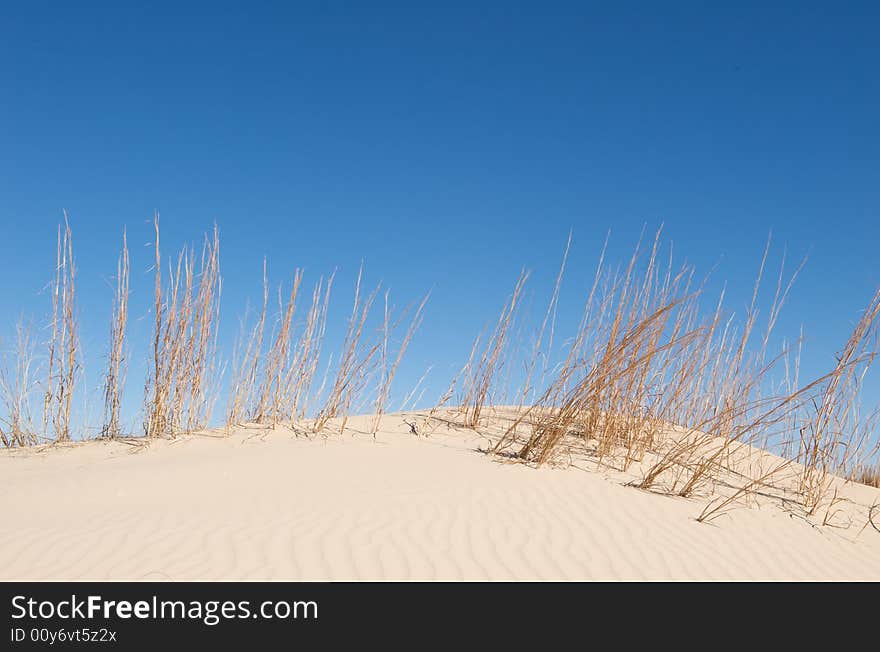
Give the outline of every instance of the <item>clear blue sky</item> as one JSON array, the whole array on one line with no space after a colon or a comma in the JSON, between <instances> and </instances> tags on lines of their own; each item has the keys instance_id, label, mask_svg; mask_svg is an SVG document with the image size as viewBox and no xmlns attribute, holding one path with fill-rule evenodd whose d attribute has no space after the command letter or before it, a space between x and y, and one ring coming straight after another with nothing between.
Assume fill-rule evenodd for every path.
<instances>
[{"instance_id":1,"label":"clear blue sky","mask_svg":"<svg viewBox=\"0 0 880 652\"><path fill-rule=\"evenodd\" d=\"M71 213L79 271L83 342L93 386L105 353L111 278L123 226L132 244L133 355L128 394L133 406L140 401L150 287L149 219L155 209L161 212L167 249L198 239L216 220L221 232L225 343L231 340L247 296L258 299L262 258L268 256L273 282L288 278L295 266L306 268L306 281L339 267L334 311L345 315L358 263L365 257L368 282L384 281L401 303L435 288L425 323L400 374L407 386L433 363L431 398L442 391L477 331L495 315L522 265L532 270L535 307L545 302L569 228L575 237L559 318L573 323L607 229L612 229L611 259L628 251L645 223L651 231L662 222L679 255L729 283L733 308L744 307L768 231L794 257L811 254L779 327L792 336L805 326L807 371L826 368L880 279L880 46L877 3L633 3L538 3L141 3L4 3L0 12L0 331L7 334L20 311L41 320L49 303L38 291L51 276L56 225L64 208Z\"/></svg>"}]
</instances>

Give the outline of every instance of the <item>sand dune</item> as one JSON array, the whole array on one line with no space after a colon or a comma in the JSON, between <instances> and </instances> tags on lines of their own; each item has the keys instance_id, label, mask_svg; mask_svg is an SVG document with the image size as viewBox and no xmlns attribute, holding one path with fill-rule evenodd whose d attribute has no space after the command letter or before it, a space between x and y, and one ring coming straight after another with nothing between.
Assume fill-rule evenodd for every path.
<instances>
[{"instance_id":1,"label":"sand dune","mask_svg":"<svg viewBox=\"0 0 880 652\"><path fill-rule=\"evenodd\" d=\"M344 434L308 440L285 430L240 429L228 437L208 434L138 446L122 443L91 442L35 451L2 451L0 469L4 482L0 531L0 580L156 580L546 580L710 580L880 580L880 533L865 525L864 507L880 499L880 490L850 485L843 508L854 510L849 528L820 527L772 505L739 509L709 524L694 521L707 500L670 498L624 486L617 474L580 469L532 469L478 453L485 440L474 432L440 428L428 438L411 435L401 415L389 415L376 438L358 431L364 426L355 418Z\"/></svg>"}]
</instances>

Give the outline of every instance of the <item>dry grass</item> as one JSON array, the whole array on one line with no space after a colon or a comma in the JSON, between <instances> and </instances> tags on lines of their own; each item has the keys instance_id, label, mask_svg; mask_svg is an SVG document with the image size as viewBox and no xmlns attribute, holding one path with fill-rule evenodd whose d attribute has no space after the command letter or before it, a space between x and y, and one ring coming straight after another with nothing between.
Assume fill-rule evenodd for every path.
<instances>
[{"instance_id":1,"label":"dry grass","mask_svg":"<svg viewBox=\"0 0 880 652\"><path fill-rule=\"evenodd\" d=\"M112 438L122 435L121 420L121 399L125 378L125 345L128 314L129 278L130 263L126 234L123 232L123 246L117 264L116 287L111 318L110 339L110 349L104 387L104 423L102 429L102 436Z\"/></svg>"},{"instance_id":2,"label":"dry grass","mask_svg":"<svg viewBox=\"0 0 880 652\"><path fill-rule=\"evenodd\" d=\"M30 407L30 396L35 386L34 376L35 372L35 352L30 330L23 321L19 320L16 327L16 347L10 351L3 351L0 363L0 405L3 409L4 416L0 419L0 442L5 447L18 447L35 445L41 442L32 418ZM8 363L11 356L13 363Z\"/></svg>"},{"instance_id":3,"label":"dry grass","mask_svg":"<svg viewBox=\"0 0 880 652\"><path fill-rule=\"evenodd\" d=\"M162 281L159 224L158 214L154 219L155 239L155 272L154 301L155 319L152 368L145 388L145 433L147 437L168 437L205 428L210 418L213 398L208 394L216 367L214 357L221 286L219 272L219 237L216 227L211 238L206 236L196 274L195 255L191 248L184 248L179 254L175 268L170 268L167 288Z\"/></svg>"},{"instance_id":4,"label":"dry grass","mask_svg":"<svg viewBox=\"0 0 880 652\"><path fill-rule=\"evenodd\" d=\"M864 379L880 347L880 290L872 298L828 373L805 381L800 376L801 337L773 349L775 325L804 262L787 274L784 256L766 310L761 299L771 242L765 247L749 304L741 318L725 309L725 292L711 298L690 265L677 266L664 254L660 230L649 243L638 242L630 259L620 268L608 267L604 246L573 335L563 341L553 365L560 291L571 244L570 234L543 318L520 368L513 345L528 272L520 274L488 337L476 337L467 361L426 419L424 431L458 391L460 402L452 414L465 427L488 431L498 426L488 407L501 403L506 382L499 379L521 369L522 380L506 425L492 434L491 452L535 466L566 461L576 452L602 466L636 473L632 484L646 490L686 497L701 495L712 498L697 520L709 522L761 493L788 492L797 496L802 513L833 524L840 499L833 477L880 486L876 425L880 412L864 412L859 404ZM314 390L324 342L333 276L315 282L306 314L297 319L304 273L295 269L289 288L278 288L278 316L269 330L269 279L264 261L262 307L252 328L244 321L235 354L225 418L227 428L239 423L290 424L316 413L311 432L322 433L333 418L345 420L359 401L373 401L372 433L378 432L401 361L423 320L428 296L396 314L386 291L379 328L367 327L379 289L363 293L363 264L358 273L350 317L336 364L327 363L322 385ZM155 216L152 358L144 393L144 430L149 439L205 429L211 418L218 371L217 334L221 288L218 231L206 237L200 254L185 246L171 263L161 257L159 218ZM72 401L80 366L75 301L75 268L70 224L66 216L58 232L46 363L37 367L31 331L19 322L15 345L0 362L0 443L9 448L70 439ZM122 436L120 404L125 378L130 264L126 236L118 261L104 389L103 436ZM31 417L30 398L42 376L42 433ZM403 400L402 407L415 398L427 371ZM761 451L782 455L781 463Z\"/></svg>"},{"instance_id":5,"label":"dry grass","mask_svg":"<svg viewBox=\"0 0 880 652\"><path fill-rule=\"evenodd\" d=\"M782 460L754 479L749 479L729 495L713 499L704 508L696 518L697 522L709 522L727 513L736 507L737 502L742 500L757 490L767 485L772 480L791 467L791 460Z\"/></svg>"},{"instance_id":6,"label":"dry grass","mask_svg":"<svg viewBox=\"0 0 880 652\"><path fill-rule=\"evenodd\" d=\"M851 479L855 482L869 486L880 488L880 465L872 467L862 467L855 470L851 476Z\"/></svg>"},{"instance_id":7,"label":"dry grass","mask_svg":"<svg viewBox=\"0 0 880 652\"><path fill-rule=\"evenodd\" d=\"M268 350L263 353L263 346L268 300L268 280L264 263L263 304L259 319L248 336L246 347L241 340L236 348L243 351L243 356L236 355L231 389L227 412L227 429L244 421L275 426L280 422L291 422L303 418L307 409L314 377L318 367L326 326L326 318L333 279L332 274L326 281L322 276L313 289L311 303L302 329L297 338L295 322L296 301L302 281L302 273L297 270L286 303L279 298L279 320Z\"/></svg>"},{"instance_id":8,"label":"dry grass","mask_svg":"<svg viewBox=\"0 0 880 652\"><path fill-rule=\"evenodd\" d=\"M302 271L296 270L286 306L282 302L279 289L280 322L274 339L267 354L263 380L258 395L258 401L252 420L258 423L270 423L275 426L284 416L285 406L289 397L284 383L288 376L287 368L290 364L290 355L292 344L292 326L298 292L302 279Z\"/></svg>"},{"instance_id":9,"label":"dry grass","mask_svg":"<svg viewBox=\"0 0 880 652\"><path fill-rule=\"evenodd\" d=\"M358 273L352 311L330 387L325 394L326 378L317 390L313 390L324 341L330 296L335 274L326 279L321 277L313 288L310 306L301 327L296 323L296 304L303 278L301 271L296 271L286 300L279 299L279 318L267 350L263 351L267 307L268 283L264 266L263 307L258 321L246 336L244 322L236 350L226 418L227 429L244 421L273 427L281 423L291 424L305 418L314 401L323 396L321 407L310 427L314 433L322 432L331 419L343 417L342 428L354 402L364 395L372 377L378 375L375 428L384 411L393 379L412 338L422 321L427 296L413 310L411 306L393 320L387 294L383 325L377 342L368 337L367 322L378 291L378 287L365 297L362 292L363 265ZM392 335L411 313L411 320L396 352L392 350Z\"/></svg>"},{"instance_id":10,"label":"dry grass","mask_svg":"<svg viewBox=\"0 0 880 652\"><path fill-rule=\"evenodd\" d=\"M45 438L53 437L57 442L70 440L71 407L78 366L78 325L75 314L75 266L73 258L72 235L68 217L65 211L63 226L58 226L55 277L51 286L52 308L50 328L51 332L48 347L46 380L43 401L43 429Z\"/></svg>"},{"instance_id":11,"label":"dry grass","mask_svg":"<svg viewBox=\"0 0 880 652\"><path fill-rule=\"evenodd\" d=\"M636 265L640 252L637 248L624 274L602 278L600 268L588 297L581 326L558 373L544 393L523 416L538 416L530 437L520 445L516 455L521 459L541 464L552 460L565 438L574 431L595 442L600 461L623 445L625 463L639 458L654 445L657 426L666 414L675 410L684 395L683 388L673 382L684 375L675 373L675 364L692 362L694 346L704 328L694 324L695 294L688 291L691 273L686 268L675 274L668 268L663 275L658 266L658 233L642 278L636 277ZM604 280L606 290L597 305L594 301ZM495 446L498 452L510 442L507 436Z\"/></svg>"},{"instance_id":12,"label":"dry grass","mask_svg":"<svg viewBox=\"0 0 880 652\"><path fill-rule=\"evenodd\" d=\"M474 355L479 345L479 337L474 343L468 363L464 370L463 396L460 403L465 425L474 429L480 425L484 409L490 402L490 396L495 378L505 365L506 361L508 338L521 300L524 287L529 275L526 271L521 271L511 295L503 307L494 330L488 340L478 360L474 363Z\"/></svg>"},{"instance_id":13,"label":"dry grass","mask_svg":"<svg viewBox=\"0 0 880 652\"><path fill-rule=\"evenodd\" d=\"M230 396L227 404L226 429L242 423L251 406L257 386L257 375L259 367L268 305L268 282L266 261L264 259L263 272L263 296L262 307L259 318L249 335L246 346L242 351L242 338L241 335L234 351L232 382ZM242 319L242 331L244 332L246 319Z\"/></svg>"},{"instance_id":14,"label":"dry grass","mask_svg":"<svg viewBox=\"0 0 880 652\"><path fill-rule=\"evenodd\" d=\"M64 220L57 230L55 271L49 287L51 304L45 366L42 373L37 371L35 348L30 329L20 320L17 326L15 350L3 352L3 359L0 363L0 403L4 407L5 417L0 418L0 442L7 447L32 445L49 441L65 442L71 439L71 417L74 391L80 367L78 325L76 314L75 287L76 269L73 256L72 232L67 213L64 211ZM31 417L30 398L37 385L35 378L38 373L45 379L41 384L42 402L42 426L39 430Z\"/></svg>"},{"instance_id":15,"label":"dry grass","mask_svg":"<svg viewBox=\"0 0 880 652\"><path fill-rule=\"evenodd\" d=\"M858 449L863 439L858 436L861 423L858 409L860 381L877 354L878 317L880 313L880 291L878 291L858 321L843 349L837 357L837 363L823 387L819 399L812 401L813 415L800 429L798 460L802 465L799 488L809 513L815 513L828 491L829 474L846 468L847 461L858 456Z\"/></svg>"},{"instance_id":16,"label":"dry grass","mask_svg":"<svg viewBox=\"0 0 880 652\"><path fill-rule=\"evenodd\" d=\"M741 323L725 313L723 292L707 317L701 316L706 283L694 284L694 269L661 262L659 230L650 249L639 243L622 273L604 272L604 247L577 331L555 373L536 400L521 409L491 446L491 451L537 465L564 460L576 449L597 462L624 471L637 462L642 476L633 484L641 488L688 497L702 492L712 494L719 482L737 482L733 493L714 500L698 520L711 520L766 485L789 478L797 468L796 491L808 516L829 502L832 473L843 474L866 456L862 446L874 436L873 419L867 419L857 410L861 380L876 354L880 293L872 299L831 371L798 387L800 342L784 345L779 353L770 354L771 337L781 310L804 263L787 276L783 256L772 300L761 325L759 321L759 290L767 264L770 240L765 249L749 306ZM472 379L464 400L462 425L478 429L482 398L492 385L498 359L497 334L507 327L515 300L506 305L496 330L473 372L474 349L462 373ZM769 468L763 459L746 452L754 448L786 453L790 458ZM538 344L527 362L521 397L531 391L532 370L538 365ZM540 344L559 292L561 270L536 341ZM786 380L781 389L770 383L771 374L784 365Z\"/></svg>"},{"instance_id":17,"label":"dry grass","mask_svg":"<svg viewBox=\"0 0 880 652\"><path fill-rule=\"evenodd\" d=\"M424 309L430 296L430 293L425 296L415 309L402 341L393 360L390 364L391 354L389 341L395 330L410 312L409 308L405 309L399 318L393 324L391 318L391 311L389 305L389 293L386 292L380 356L380 380L371 430L374 435L378 430L390 392L393 379L412 338L422 323Z\"/></svg>"},{"instance_id":18,"label":"dry grass","mask_svg":"<svg viewBox=\"0 0 880 652\"><path fill-rule=\"evenodd\" d=\"M326 328L326 320L334 273L325 281L322 276L314 287L310 309L307 315L304 329L299 338L295 354L294 363L290 366L286 381L288 389L289 403L287 414L289 419L303 419L310 406L311 393L315 375L318 369Z\"/></svg>"},{"instance_id":19,"label":"dry grass","mask_svg":"<svg viewBox=\"0 0 880 652\"><path fill-rule=\"evenodd\" d=\"M556 312L558 304L559 294L572 239L572 234L570 231L555 284L539 331L536 338L533 350L527 365L527 370L520 394L519 404L520 408L525 404L529 396L534 393L532 383L532 378L539 360L541 361L542 374L539 382L539 386L544 384L549 360L549 353L552 349L556 320ZM543 347L545 335L547 335L546 351Z\"/></svg>"},{"instance_id":20,"label":"dry grass","mask_svg":"<svg viewBox=\"0 0 880 652\"><path fill-rule=\"evenodd\" d=\"M325 395L326 380L313 392L314 381L318 370L326 328L327 314L334 276L319 279L313 289L310 306L300 330L295 320L297 299L303 278L301 271L296 271L286 302L279 299L279 319L268 349L262 352L263 332L265 327L268 284L264 267L264 301L260 318L247 337L239 336L227 414L227 428L244 421L272 426L304 419L313 402L323 396L322 405L311 425L312 432L321 433L332 418L343 417L342 429L354 401L363 396L372 377L378 374L375 428L384 410L394 376L413 336L421 323L428 296L412 310L408 308L393 321L387 293L385 317L378 342L367 337L367 322L379 288L364 297L362 293L363 265L356 280L353 306L341 352L334 370L331 386ZM395 331L411 312L412 316L400 346L393 353L391 340Z\"/></svg>"},{"instance_id":21,"label":"dry grass","mask_svg":"<svg viewBox=\"0 0 880 652\"><path fill-rule=\"evenodd\" d=\"M342 428L345 429L345 416L354 399L363 389L380 345L375 343L363 345L362 338L369 313L379 289L375 289L365 298L361 299L361 286L363 270L362 265L357 276L353 306L334 381L313 425L314 432L321 432L330 420L338 416L343 416Z\"/></svg>"}]
</instances>

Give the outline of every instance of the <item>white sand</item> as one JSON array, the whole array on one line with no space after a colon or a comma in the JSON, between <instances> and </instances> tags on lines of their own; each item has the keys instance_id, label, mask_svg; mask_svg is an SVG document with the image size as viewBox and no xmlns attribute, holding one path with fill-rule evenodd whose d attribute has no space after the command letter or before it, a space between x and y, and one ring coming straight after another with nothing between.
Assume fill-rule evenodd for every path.
<instances>
[{"instance_id":1,"label":"white sand","mask_svg":"<svg viewBox=\"0 0 880 652\"><path fill-rule=\"evenodd\" d=\"M413 437L399 415L386 416L378 438L352 432L308 441L281 429L261 439L244 429L227 438L200 436L157 442L142 450L120 443L91 442L41 451L3 451L0 456L3 491L0 500L0 579L285 580L415 579L472 580L541 579L721 579L880 580L880 534L865 524L864 507L880 499L880 490L849 485L838 523L854 518L848 528L817 527L771 504L739 509L707 525L695 521L707 500L671 498L623 486L619 477L580 469L537 469L502 463L475 450L486 441L472 432L440 430L428 439Z\"/></svg>"}]
</instances>

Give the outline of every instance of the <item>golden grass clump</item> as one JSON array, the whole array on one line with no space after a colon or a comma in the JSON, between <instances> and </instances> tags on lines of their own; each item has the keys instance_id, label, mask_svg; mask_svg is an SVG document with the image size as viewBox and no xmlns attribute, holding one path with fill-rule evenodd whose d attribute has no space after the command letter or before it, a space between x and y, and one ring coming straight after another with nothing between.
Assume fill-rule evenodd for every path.
<instances>
[{"instance_id":1,"label":"golden grass clump","mask_svg":"<svg viewBox=\"0 0 880 652\"><path fill-rule=\"evenodd\" d=\"M313 290L310 307L306 317L305 323L294 350L294 356L284 375L285 417L290 421L304 418L310 405L312 387L318 368L326 327L326 320L334 274L325 279L320 277Z\"/></svg>"},{"instance_id":2,"label":"golden grass clump","mask_svg":"<svg viewBox=\"0 0 880 652\"><path fill-rule=\"evenodd\" d=\"M294 319L297 297L303 276L301 271L295 270L293 282L286 304L279 298L279 322L268 351L263 352L263 345L268 303L268 278L264 262L263 303L259 318L248 336L246 345L240 340L237 350L227 411L227 429L245 421L276 426L281 421L292 421L303 418L307 409L312 385L319 361L326 325L326 318L333 279L333 274L326 281L322 276L314 286L310 305L301 332L296 336Z\"/></svg>"},{"instance_id":3,"label":"golden grass clump","mask_svg":"<svg viewBox=\"0 0 880 652\"><path fill-rule=\"evenodd\" d=\"M658 425L685 399L684 374L676 372L676 365L694 365L695 345L705 326L695 323L697 293L689 290L693 272L686 267L674 274L671 265L661 270L658 260L659 231L642 275L636 273L640 252L638 246L623 275L602 276L601 261L587 298L581 324L557 373L544 392L495 445L494 450L498 452L514 443L513 436L521 422L527 419L532 423L532 434L517 446L516 457L539 464L547 463L558 453L565 438L573 433L595 442L597 456L602 460L622 446L624 450L624 465L641 458L645 451L653 447Z\"/></svg>"},{"instance_id":4,"label":"golden grass clump","mask_svg":"<svg viewBox=\"0 0 880 652\"><path fill-rule=\"evenodd\" d=\"M219 236L216 226L211 237L205 237L197 274L194 250L185 247L178 255L176 267L170 267L167 287L162 281L159 228L159 219L157 214L154 220L155 240L155 262L153 360L145 388L145 433L147 437L168 437L205 428L209 423L213 401L210 390L216 368L215 352L221 285L219 270Z\"/></svg>"},{"instance_id":5,"label":"golden grass clump","mask_svg":"<svg viewBox=\"0 0 880 652\"><path fill-rule=\"evenodd\" d=\"M258 403L252 420L260 424L269 421L274 425L283 417L284 407L288 400L285 381L287 377L286 371L289 364L292 344L292 324L298 292L302 279L302 271L296 270L286 306L282 302L279 288L279 307L282 308L279 327L267 355L263 381L258 394Z\"/></svg>"},{"instance_id":6,"label":"golden grass clump","mask_svg":"<svg viewBox=\"0 0 880 652\"><path fill-rule=\"evenodd\" d=\"M867 456L861 448L874 435L873 420L866 420L857 409L862 377L876 354L880 292L872 300L831 371L798 387L800 345L784 344L778 354L770 354L773 329L804 261L787 277L783 256L772 299L761 326L758 296L771 245L768 239L748 308L741 323L724 314L724 292L706 318L701 307L706 283L695 284L693 267L674 268L671 256L661 264L659 230L650 248L644 250L640 241L623 272L605 272L604 247L580 322L565 355L536 399L519 410L489 449L537 466L567 457L576 449L598 462L624 471L637 462L642 476L631 485L686 497L707 489L711 495L719 482L738 482L733 491L712 502L698 520L708 520L728 511L736 501L771 483L797 476L795 489L807 514L814 514L829 498L831 473L844 474ZM500 350L522 282L522 275L512 300L506 304L496 330L478 363L473 365L476 343L462 373L470 380L460 409L465 427L477 428L486 390L492 385ZM529 394L541 341L557 300L562 268L530 359L526 361L521 398ZM789 456L773 465L751 451L763 448ZM771 372L784 365L787 378L781 390L771 382Z\"/></svg>"},{"instance_id":7,"label":"golden grass clump","mask_svg":"<svg viewBox=\"0 0 880 652\"><path fill-rule=\"evenodd\" d=\"M71 407L77 372L79 368L78 349L78 324L75 312L75 266L73 258L72 233L66 211L63 226L59 226L57 237L55 277L50 287L52 307L48 347L46 380L43 398L43 427L44 437L60 441L70 440Z\"/></svg>"},{"instance_id":8,"label":"golden grass clump","mask_svg":"<svg viewBox=\"0 0 880 652\"><path fill-rule=\"evenodd\" d=\"M104 422L102 428L102 436L112 438L122 435L121 418L121 396L125 379L125 345L128 314L129 278L129 255L126 235L124 231L122 249L117 264L116 287L112 310L110 334L110 349L104 387Z\"/></svg>"},{"instance_id":9,"label":"golden grass clump","mask_svg":"<svg viewBox=\"0 0 880 652\"><path fill-rule=\"evenodd\" d=\"M851 479L855 482L869 486L880 488L880 464L872 467L859 467L851 474Z\"/></svg>"},{"instance_id":10,"label":"golden grass clump","mask_svg":"<svg viewBox=\"0 0 880 652\"><path fill-rule=\"evenodd\" d=\"M20 319L16 327L16 343L14 349L2 351L0 362L0 403L6 416L0 416L0 441L5 447L28 446L50 441L64 442L71 439L71 421L74 391L80 366L78 323L76 313L75 290L76 269L73 256L72 232L68 216L65 210L63 224L59 225L57 233L55 270L49 286L51 309L46 347L45 366L39 365L31 329ZM45 379L40 383L42 398L42 428L34 424L30 406L31 394L37 387L38 374Z\"/></svg>"},{"instance_id":11,"label":"golden grass clump","mask_svg":"<svg viewBox=\"0 0 880 652\"><path fill-rule=\"evenodd\" d=\"M0 418L0 443L7 448L28 446L38 444L40 439L31 415L29 398L35 385L34 370L35 352L29 327L20 319L16 326L16 345L13 350L0 352L0 405L3 409L4 416ZM10 365L9 358L14 359Z\"/></svg>"},{"instance_id":12,"label":"golden grass clump","mask_svg":"<svg viewBox=\"0 0 880 652\"><path fill-rule=\"evenodd\" d=\"M279 317L267 350L263 352L264 332L267 318L268 280L264 262L263 303L259 318L247 335L244 320L235 353L226 419L227 430L237 424L246 422L275 426L282 422L291 424L304 419L313 401L323 396L322 405L310 427L314 433L321 433L332 418L343 417L342 430L353 402L363 395L373 377L378 376L375 418L371 426L375 434L389 396L392 381L412 338L422 321L428 295L413 310L411 305L394 319L389 301L390 294L386 292L384 319L377 342L368 336L367 322L378 291L378 287L365 298L362 293L363 265L358 272L353 306L341 352L335 368L332 386L324 393L325 382L313 393L312 389L319 364L325 332L330 295L335 273L325 280L322 276L313 288L310 305L301 326L295 322L296 305L303 279L302 271L296 269L286 301L281 299L279 288ZM394 353L392 339L396 330L411 313L411 319L402 341Z\"/></svg>"}]
</instances>

